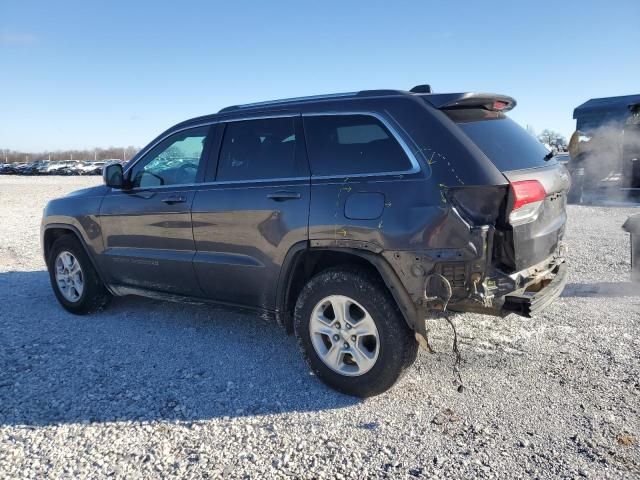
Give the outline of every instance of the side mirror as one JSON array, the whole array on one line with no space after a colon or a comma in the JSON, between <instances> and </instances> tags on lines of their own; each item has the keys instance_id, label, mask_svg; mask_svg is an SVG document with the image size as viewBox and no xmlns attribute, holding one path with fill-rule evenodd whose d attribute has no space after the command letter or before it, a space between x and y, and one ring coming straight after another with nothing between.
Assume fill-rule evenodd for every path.
<instances>
[{"instance_id":1,"label":"side mirror","mask_svg":"<svg viewBox=\"0 0 640 480\"><path fill-rule=\"evenodd\" d=\"M109 187L122 189L124 186L124 179L123 168L121 164L117 163L106 165L103 169L103 180L105 185Z\"/></svg>"}]
</instances>

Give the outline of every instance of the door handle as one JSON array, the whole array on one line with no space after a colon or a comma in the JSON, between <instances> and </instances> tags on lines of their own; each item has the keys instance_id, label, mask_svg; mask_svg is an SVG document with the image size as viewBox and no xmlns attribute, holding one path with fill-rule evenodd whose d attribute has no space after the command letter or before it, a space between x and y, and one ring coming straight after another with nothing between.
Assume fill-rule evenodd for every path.
<instances>
[{"instance_id":1,"label":"door handle","mask_svg":"<svg viewBox=\"0 0 640 480\"><path fill-rule=\"evenodd\" d=\"M164 203L168 204L185 203L187 198L183 196L179 196L175 195L176 196L171 196L163 198L161 201Z\"/></svg>"},{"instance_id":2,"label":"door handle","mask_svg":"<svg viewBox=\"0 0 640 480\"><path fill-rule=\"evenodd\" d=\"M297 192L287 191L276 191L278 192L271 193L267 195L267 198L271 199L275 201L282 201L296 199L301 199L301 194Z\"/></svg>"}]
</instances>

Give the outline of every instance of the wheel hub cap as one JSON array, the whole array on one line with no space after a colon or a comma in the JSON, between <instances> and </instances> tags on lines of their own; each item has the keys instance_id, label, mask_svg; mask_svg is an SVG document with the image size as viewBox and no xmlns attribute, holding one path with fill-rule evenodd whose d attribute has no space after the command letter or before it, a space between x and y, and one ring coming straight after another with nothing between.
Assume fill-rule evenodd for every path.
<instances>
[{"instance_id":1,"label":"wheel hub cap","mask_svg":"<svg viewBox=\"0 0 640 480\"><path fill-rule=\"evenodd\" d=\"M63 251L57 255L55 262L55 278L60 292L65 299L71 302L77 302L82 295L84 288L84 277L82 269L78 260L71 252Z\"/></svg>"},{"instance_id":2,"label":"wheel hub cap","mask_svg":"<svg viewBox=\"0 0 640 480\"><path fill-rule=\"evenodd\" d=\"M336 372L348 376L359 376L370 370L374 365L377 359L379 351L379 337L376 325L371 316L363 306L349 297L338 295L332 295L323 299L314 307L310 322L310 333L313 346L323 363Z\"/></svg>"}]
</instances>

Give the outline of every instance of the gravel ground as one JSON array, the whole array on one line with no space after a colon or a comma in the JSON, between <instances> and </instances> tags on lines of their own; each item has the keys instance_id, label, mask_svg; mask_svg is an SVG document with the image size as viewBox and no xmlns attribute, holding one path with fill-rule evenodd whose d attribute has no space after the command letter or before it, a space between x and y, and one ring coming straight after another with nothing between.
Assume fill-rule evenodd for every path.
<instances>
[{"instance_id":1,"label":"gravel ground","mask_svg":"<svg viewBox=\"0 0 640 480\"><path fill-rule=\"evenodd\" d=\"M629 283L629 238L619 227L638 208L569 207L568 241L571 276L564 296L538 318L530 320L512 316L503 320L467 314L454 317L462 342L464 392L458 393L453 383L450 328L442 320L431 322L431 341L438 354L421 351L415 366L392 391L364 402L332 392L307 372L292 337L255 315L202 306L172 304L131 297L115 299L106 311L89 317L74 317L59 307L51 291L39 247L39 223L43 206L49 198L101 181L90 177L0 177L0 478L157 478L163 476L187 478L373 477L424 478L640 478L640 288Z\"/></svg>"}]
</instances>

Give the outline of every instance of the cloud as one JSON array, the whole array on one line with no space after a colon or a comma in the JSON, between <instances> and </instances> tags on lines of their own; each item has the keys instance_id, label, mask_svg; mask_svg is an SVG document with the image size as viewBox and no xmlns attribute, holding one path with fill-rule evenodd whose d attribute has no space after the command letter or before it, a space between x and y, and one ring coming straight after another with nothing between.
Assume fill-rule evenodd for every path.
<instances>
[{"instance_id":1,"label":"cloud","mask_svg":"<svg viewBox=\"0 0 640 480\"><path fill-rule=\"evenodd\" d=\"M25 32L18 32L0 31L0 46L19 46L30 45L35 44L38 40L37 36L31 33Z\"/></svg>"}]
</instances>

